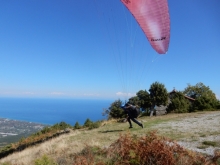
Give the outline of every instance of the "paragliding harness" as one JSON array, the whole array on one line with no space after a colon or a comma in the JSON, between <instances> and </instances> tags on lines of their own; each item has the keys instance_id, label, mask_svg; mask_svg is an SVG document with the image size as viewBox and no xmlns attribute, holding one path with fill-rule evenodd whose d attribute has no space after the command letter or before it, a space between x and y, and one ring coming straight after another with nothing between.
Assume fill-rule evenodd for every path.
<instances>
[{"instance_id":1,"label":"paragliding harness","mask_svg":"<svg viewBox=\"0 0 220 165\"><path fill-rule=\"evenodd\" d=\"M140 114L140 108L136 106L134 106L132 105L130 109L131 115L135 118L137 118Z\"/></svg>"},{"instance_id":2,"label":"paragliding harness","mask_svg":"<svg viewBox=\"0 0 220 165\"><path fill-rule=\"evenodd\" d=\"M132 105L128 105L129 107L130 108L126 108L126 106L123 106L123 108L125 111L125 113L129 114L131 117L136 118L140 115L140 108L137 106Z\"/></svg>"}]
</instances>

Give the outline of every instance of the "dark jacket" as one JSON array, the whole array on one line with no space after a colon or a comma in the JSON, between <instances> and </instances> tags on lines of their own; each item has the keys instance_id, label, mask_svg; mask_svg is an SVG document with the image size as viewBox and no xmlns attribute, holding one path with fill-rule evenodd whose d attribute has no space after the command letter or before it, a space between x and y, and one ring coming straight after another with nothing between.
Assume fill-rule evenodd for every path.
<instances>
[{"instance_id":1,"label":"dark jacket","mask_svg":"<svg viewBox=\"0 0 220 165\"><path fill-rule=\"evenodd\" d=\"M133 105L130 105L126 106L123 108L126 114L129 114L127 115L131 118L137 118L140 113L140 109L137 107Z\"/></svg>"}]
</instances>

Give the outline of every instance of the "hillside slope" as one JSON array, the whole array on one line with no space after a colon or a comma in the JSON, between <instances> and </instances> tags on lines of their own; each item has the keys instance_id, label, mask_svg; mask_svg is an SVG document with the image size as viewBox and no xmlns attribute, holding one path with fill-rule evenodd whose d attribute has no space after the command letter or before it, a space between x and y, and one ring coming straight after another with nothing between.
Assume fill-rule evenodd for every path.
<instances>
[{"instance_id":1,"label":"hillside slope","mask_svg":"<svg viewBox=\"0 0 220 165\"><path fill-rule=\"evenodd\" d=\"M1 163L7 162L11 164L21 165L26 164L31 165L37 159L44 155L48 155L48 156L57 160L65 162L66 159L71 159L71 155L79 152L87 146L97 146L101 148L106 148L115 141L119 138L120 134L124 134L128 132L137 136L143 136L147 134L153 130L157 130L158 134L178 141L179 144L191 149L201 152L207 153L212 155L215 149L220 149L220 111L216 111L212 112L202 112L198 113L178 114L171 114L163 116L153 117L143 117L138 119L145 125L143 129L137 125L134 124L134 129L128 129L128 123L117 123L115 120L103 122L102 126L96 129L90 130L85 129L79 130L73 130L69 133L50 140L38 145L28 148L23 151L12 154L7 157L0 160L0 164ZM203 143L205 142L214 142L212 143Z\"/></svg>"}]
</instances>

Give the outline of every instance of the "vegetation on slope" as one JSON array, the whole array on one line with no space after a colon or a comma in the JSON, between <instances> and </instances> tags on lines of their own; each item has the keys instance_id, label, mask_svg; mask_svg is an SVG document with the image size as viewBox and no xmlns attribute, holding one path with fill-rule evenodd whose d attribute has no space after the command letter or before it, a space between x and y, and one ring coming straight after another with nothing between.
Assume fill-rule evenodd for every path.
<instances>
[{"instance_id":1,"label":"vegetation on slope","mask_svg":"<svg viewBox=\"0 0 220 165\"><path fill-rule=\"evenodd\" d=\"M70 131L66 129L71 127L70 125L65 123L66 122L62 122L58 124L56 124L50 127L46 127L44 128L40 131L31 135L31 136L25 138L21 138L18 143L11 143L11 144L6 146L2 148L1 147L0 154L0 158L2 158L14 152L23 150L28 147L41 143L50 139L54 137L56 137L62 134L67 133Z\"/></svg>"},{"instance_id":2,"label":"vegetation on slope","mask_svg":"<svg viewBox=\"0 0 220 165\"><path fill-rule=\"evenodd\" d=\"M175 120L175 121L179 120L183 117L187 117L188 114L171 114L171 115L149 118L151 117L142 117L141 119L145 126L145 128L135 127L132 130L127 128L129 124L125 123L119 123L114 120L99 122L101 127L94 129L89 128L91 121L87 119L81 129L77 129L67 126L71 129L69 134L64 134L58 137L50 139L49 141L45 141L41 144L37 144L33 147L28 147L22 155L9 156L9 159L5 159L2 161L3 165L21 165L25 164L42 165L50 165L54 164L61 165L76 164L74 165L84 164L90 165L97 164L101 165L108 164L129 164L133 165L140 164L159 164L163 165L170 164L220 164L220 154L217 150L214 157L186 150L173 141L168 138L165 138L166 134L161 135L152 130L151 127L153 125ZM27 161L27 157L31 157L31 159ZM37 136L42 136L39 132ZM193 115L202 115L197 113ZM62 127L62 131L64 129L67 127ZM48 131L43 131L43 133ZM206 145L211 143L206 143Z\"/></svg>"},{"instance_id":3,"label":"vegetation on slope","mask_svg":"<svg viewBox=\"0 0 220 165\"><path fill-rule=\"evenodd\" d=\"M11 143L10 145L6 145L5 147L0 148L0 159L9 155L15 152L24 150L25 149L28 147L33 146L37 144L42 143L55 137L59 136L63 134L69 133L71 129L80 129L87 128L91 130L92 129L100 127L101 121L93 122L89 119L87 119L84 124L83 126L77 125L78 122L77 121L74 127L64 122L61 122L49 127L45 127L41 130L25 138L23 137L16 143Z\"/></svg>"}]
</instances>

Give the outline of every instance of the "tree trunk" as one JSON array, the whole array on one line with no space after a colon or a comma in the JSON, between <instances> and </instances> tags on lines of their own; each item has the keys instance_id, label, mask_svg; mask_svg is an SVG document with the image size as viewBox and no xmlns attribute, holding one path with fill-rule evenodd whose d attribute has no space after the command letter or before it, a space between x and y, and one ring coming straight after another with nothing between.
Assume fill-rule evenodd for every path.
<instances>
[{"instance_id":1,"label":"tree trunk","mask_svg":"<svg viewBox=\"0 0 220 165\"><path fill-rule=\"evenodd\" d=\"M150 109L150 117L152 117L154 112L154 109L155 105L152 105Z\"/></svg>"}]
</instances>

